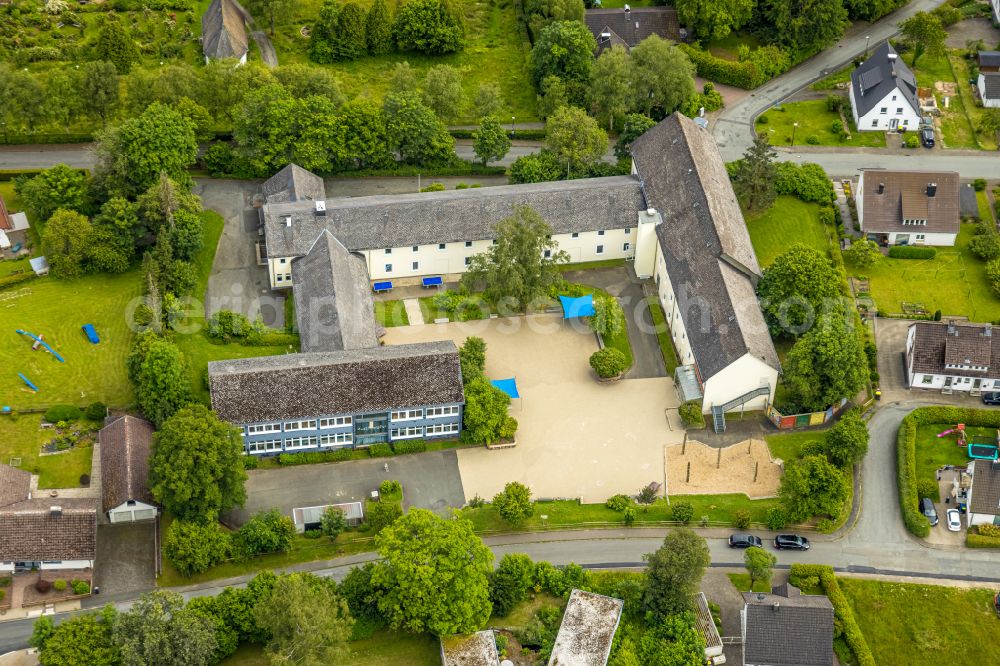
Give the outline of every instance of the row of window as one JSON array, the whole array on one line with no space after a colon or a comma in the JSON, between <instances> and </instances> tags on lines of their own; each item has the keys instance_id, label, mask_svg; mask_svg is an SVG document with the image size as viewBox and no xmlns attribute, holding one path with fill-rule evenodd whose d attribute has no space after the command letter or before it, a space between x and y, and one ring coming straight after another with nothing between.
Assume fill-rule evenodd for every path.
<instances>
[{"instance_id":1,"label":"row of window","mask_svg":"<svg viewBox=\"0 0 1000 666\"><path fill-rule=\"evenodd\" d=\"M282 423L268 423L266 424L256 424L247 426L247 434L251 435L260 434L266 434L282 432ZM314 430L317 426L317 420L312 419L287 422L284 425L284 432L291 432L301 430ZM352 424L352 417L349 416L318 419L319 427L324 429L333 427L348 426Z\"/></svg>"},{"instance_id":2,"label":"row of window","mask_svg":"<svg viewBox=\"0 0 1000 666\"><path fill-rule=\"evenodd\" d=\"M878 127L881 121L877 118L872 121L872 127ZM908 126L909 118L904 118L899 122L903 126ZM886 111L883 109L883 114Z\"/></svg>"},{"instance_id":3,"label":"row of window","mask_svg":"<svg viewBox=\"0 0 1000 666\"><path fill-rule=\"evenodd\" d=\"M954 377L949 385L955 386L962 384L970 384L973 378L967 377ZM981 382L980 388L989 390L991 382L993 389L1000 389L1000 379L992 382L987 381ZM922 384L929 385L933 383L935 376L926 374L922 376ZM947 376L945 380L949 379Z\"/></svg>"},{"instance_id":4,"label":"row of window","mask_svg":"<svg viewBox=\"0 0 1000 666\"><path fill-rule=\"evenodd\" d=\"M439 407L429 408L425 410L417 409L393 411L390 415L390 420L395 421L418 420L424 418L438 418L452 416L457 416L459 413L459 406L450 406L446 407Z\"/></svg>"},{"instance_id":5,"label":"row of window","mask_svg":"<svg viewBox=\"0 0 1000 666\"><path fill-rule=\"evenodd\" d=\"M448 243L437 243L438 250L446 250ZM384 248L384 254L387 255L392 254L394 248ZM473 241L465 241L463 245L467 248L473 247ZM413 252L418 252L421 246L417 245L413 245L410 250ZM597 231L598 236L604 236L606 231L602 229ZM631 228L624 228L624 234L628 236L631 232ZM571 234L571 238L579 238L579 232L575 232ZM496 244L495 238L491 243ZM285 263L285 259L282 259L281 263Z\"/></svg>"},{"instance_id":6,"label":"row of window","mask_svg":"<svg viewBox=\"0 0 1000 666\"><path fill-rule=\"evenodd\" d=\"M886 107L881 107L880 110L880 114L884 115L888 113L888 108ZM903 114L904 111L903 107L897 107L896 110L896 114L899 115Z\"/></svg>"},{"instance_id":7,"label":"row of window","mask_svg":"<svg viewBox=\"0 0 1000 666\"><path fill-rule=\"evenodd\" d=\"M394 440L418 438L424 436L436 436L452 434L456 434L460 431L458 423L450 423L448 424L442 424L430 425L425 427L417 426L413 426L398 428L394 428L390 430L390 438Z\"/></svg>"},{"instance_id":8,"label":"row of window","mask_svg":"<svg viewBox=\"0 0 1000 666\"><path fill-rule=\"evenodd\" d=\"M353 433L338 433L319 436L308 436L289 438L284 440L274 439L249 442L247 446L248 453L267 453L281 451L284 443L284 450L290 450L341 445L349 445L353 443Z\"/></svg>"},{"instance_id":9,"label":"row of window","mask_svg":"<svg viewBox=\"0 0 1000 666\"><path fill-rule=\"evenodd\" d=\"M597 244L595 254L598 255L604 255L605 246L602 244ZM393 272L394 266L391 262L384 264L384 272L389 273ZM411 264L411 271L420 271L420 261L413 261ZM622 248L622 252L628 252L631 248L630 242L624 242ZM544 258L550 258L552 254L552 250L546 249L544 252ZM464 257L464 265L469 266L471 262L471 257ZM280 275L278 280L280 283Z\"/></svg>"}]
</instances>

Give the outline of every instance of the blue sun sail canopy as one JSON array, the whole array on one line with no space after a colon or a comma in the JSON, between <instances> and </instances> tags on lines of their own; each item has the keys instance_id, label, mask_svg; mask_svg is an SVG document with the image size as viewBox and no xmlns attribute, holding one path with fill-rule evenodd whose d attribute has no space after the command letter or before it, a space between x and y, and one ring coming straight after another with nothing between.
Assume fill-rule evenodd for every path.
<instances>
[{"instance_id":1,"label":"blue sun sail canopy","mask_svg":"<svg viewBox=\"0 0 1000 666\"><path fill-rule=\"evenodd\" d=\"M491 384L505 393L511 398L520 398L516 382L516 378L508 378L510 379L492 380Z\"/></svg>"},{"instance_id":2,"label":"blue sun sail canopy","mask_svg":"<svg viewBox=\"0 0 1000 666\"><path fill-rule=\"evenodd\" d=\"M559 296L562 306L565 319L581 317L594 316L595 313L592 293L576 298L565 296Z\"/></svg>"}]
</instances>

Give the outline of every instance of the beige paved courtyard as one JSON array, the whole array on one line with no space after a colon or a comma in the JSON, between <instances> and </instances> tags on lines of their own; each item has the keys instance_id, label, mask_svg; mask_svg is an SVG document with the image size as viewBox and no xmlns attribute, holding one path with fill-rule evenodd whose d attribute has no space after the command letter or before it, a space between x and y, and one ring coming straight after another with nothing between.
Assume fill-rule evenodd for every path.
<instances>
[{"instance_id":1,"label":"beige paved courtyard","mask_svg":"<svg viewBox=\"0 0 1000 666\"><path fill-rule=\"evenodd\" d=\"M670 413L673 430L669 430L665 417L666 408L678 406L672 380L660 378L601 383L594 378L587 359L598 346L592 333L573 328L556 315L537 315L532 317L389 328L384 341L389 344L451 339L460 345L467 336L478 335L487 341L487 374L492 380L516 376L522 399L512 401L511 415L519 421L518 446L505 450L467 449L458 451L459 466L466 499L478 495L488 500L510 480L528 484L536 498L583 498L584 502L601 502L618 492L633 494L652 481L664 483L664 446L684 439L675 410Z\"/></svg>"}]
</instances>

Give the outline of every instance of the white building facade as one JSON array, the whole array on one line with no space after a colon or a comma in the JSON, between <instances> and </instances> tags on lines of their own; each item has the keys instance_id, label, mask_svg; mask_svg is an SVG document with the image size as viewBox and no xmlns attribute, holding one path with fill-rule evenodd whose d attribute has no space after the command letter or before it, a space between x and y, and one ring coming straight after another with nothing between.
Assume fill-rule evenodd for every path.
<instances>
[{"instance_id":1,"label":"white building facade","mask_svg":"<svg viewBox=\"0 0 1000 666\"><path fill-rule=\"evenodd\" d=\"M858 131L882 131L917 130L920 122L920 110L915 76L890 45L886 42L879 46L870 57L851 73L851 83L849 97L855 125Z\"/></svg>"}]
</instances>

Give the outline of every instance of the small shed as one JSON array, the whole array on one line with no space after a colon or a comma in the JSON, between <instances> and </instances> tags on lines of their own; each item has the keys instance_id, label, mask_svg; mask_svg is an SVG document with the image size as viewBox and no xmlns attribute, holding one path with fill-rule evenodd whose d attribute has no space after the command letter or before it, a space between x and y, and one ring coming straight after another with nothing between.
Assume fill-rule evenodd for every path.
<instances>
[{"instance_id":1,"label":"small shed","mask_svg":"<svg viewBox=\"0 0 1000 666\"><path fill-rule=\"evenodd\" d=\"M500 666L500 661L493 630L488 629L470 634L445 636L440 638L440 649L442 666Z\"/></svg>"},{"instance_id":2,"label":"small shed","mask_svg":"<svg viewBox=\"0 0 1000 666\"><path fill-rule=\"evenodd\" d=\"M363 508L361 502L351 502L349 503L333 504L294 508L292 512L293 521L297 532L302 533L308 530L319 529L323 513L329 506L341 510L348 525L352 526L359 526L363 519Z\"/></svg>"},{"instance_id":3,"label":"small shed","mask_svg":"<svg viewBox=\"0 0 1000 666\"><path fill-rule=\"evenodd\" d=\"M552 651L548 666L559 666L571 664L575 666L606 666L623 607L622 600L574 588L571 594Z\"/></svg>"},{"instance_id":4,"label":"small shed","mask_svg":"<svg viewBox=\"0 0 1000 666\"><path fill-rule=\"evenodd\" d=\"M133 416L123 416L112 421L99 432L102 497L102 508L106 512L111 523L133 522L154 519L159 511L154 503L148 482L149 465L154 429L152 423Z\"/></svg>"},{"instance_id":5,"label":"small shed","mask_svg":"<svg viewBox=\"0 0 1000 666\"><path fill-rule=\"evenodd\" d=\"M29 259L29 262L36 275L41 276L47 275L49 271L49 264L47 260L44 256Z\"/></svg>"}]
</instances>

